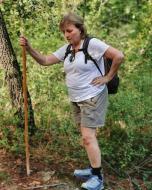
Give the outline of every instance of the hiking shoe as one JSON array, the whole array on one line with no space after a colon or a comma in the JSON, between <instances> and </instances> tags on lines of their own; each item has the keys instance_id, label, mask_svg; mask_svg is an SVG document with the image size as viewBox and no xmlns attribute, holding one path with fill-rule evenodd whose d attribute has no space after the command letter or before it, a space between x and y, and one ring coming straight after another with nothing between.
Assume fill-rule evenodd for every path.
<instances>
[{"instance_id":1,"label":"hiking shoe","mask_svg":"<svg viewBox=\"0 0 152 190\"><path fill-rule=\"evenodd\" d=\"M74 176L80 179L86 180L90 178L92 175L92 168L88 168L86 169L76 169L74 172Z\"/></svg>"},{"instance_id":2,"label":"hiking shoe","mask_svg":"<svg viewBox=\"0 0 152 190\"><path fill-rule=\"evenodd\" d=\"M97 177L99 176L92 175L94 176L90 177L90 179L89 179L84 183L82 183L81 188L88 190L103 190L104 189L103 180L101 180Z\"/></svg>"}]
</instances>

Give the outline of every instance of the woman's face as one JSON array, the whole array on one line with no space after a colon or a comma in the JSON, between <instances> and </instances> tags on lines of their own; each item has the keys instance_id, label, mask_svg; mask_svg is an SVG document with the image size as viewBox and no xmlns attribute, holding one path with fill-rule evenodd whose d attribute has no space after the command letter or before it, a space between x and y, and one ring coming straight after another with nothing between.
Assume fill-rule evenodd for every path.
<instances>
[{"instance_id":1,"label":"woman's face","mask_svg":"<svg viewBox=\"0 0 152 190\"><path fill-rule=\"evenodd\" d=\"M80 31L75 25L71 24L67 24L64 26L63 33L65 38L70 44L74 44L75 45L79 44L79 43L81 39L81 32Z\"/></svg>"}]
</instances>

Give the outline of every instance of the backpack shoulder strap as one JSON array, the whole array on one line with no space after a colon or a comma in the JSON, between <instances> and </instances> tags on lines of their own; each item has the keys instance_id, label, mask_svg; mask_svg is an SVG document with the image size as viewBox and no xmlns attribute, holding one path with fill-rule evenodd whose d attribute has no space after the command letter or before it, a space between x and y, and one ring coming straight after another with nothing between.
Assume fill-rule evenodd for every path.
<instances>
[{"instance_id":1,"label":"backpack shoulder strap","mask_svg":"<svg viewBox=\"0 0 152 190\"><path fill-rule=\"evenodd\" d=\"M89 43L92 38L93 37L86 37L84 40L82 50L85 56L85 64L87 64L87 60L90 59L90 56L88 52L88 47Z\"/></svg>"},{"instance_id":2,"label":"backpack shoulder strap","mask_svg":"<svg viewBox=\"0 0 152 190\"><path fill-rule=\"evenodd\" d=\"M65 56L64 57L64 61L68 55L69 54L73 51L71 51L71 46L73 45L69 44L66 49Z\"/></svg>"},{"instance_id":3,"label":"backpack shoulder strap","mask_svg":"<svg viewBox=\"0 0 152 190\"><path fill-rule=\"evenodd\" d=\"M83 44L83 48L79 50L82 51L83 51L83 52L85 56L85 64L87 64L87 60L91 60L95 65L99 71L102 76L103 76L103 75L99 67L99 66L94 58L92 58L92 57L88 52L88 48L90 40L94 37L88 37L86 38L85 39Z\"/></svg>"}]
</instances>

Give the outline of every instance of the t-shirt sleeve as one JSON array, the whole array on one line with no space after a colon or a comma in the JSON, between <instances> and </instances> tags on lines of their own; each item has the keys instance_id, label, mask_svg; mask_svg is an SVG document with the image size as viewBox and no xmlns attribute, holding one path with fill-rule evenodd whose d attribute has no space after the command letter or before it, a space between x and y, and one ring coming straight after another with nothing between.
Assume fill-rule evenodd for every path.
<instances>
[{"instance_id":1,"label":"t-shirt sleeve","mask_svg":"<svg viewBox=\"0 0 152 190\"><path fill-rule=\"evenodd\" d=\"M65 45L61 47L54 52L52 54L60 60L60 61L64 61L64 59L66 51L68 44L65 44Z\"/></svg>"},{"instance_id":2,"label":"t-shirt sleeve","mask_svg":"<svg viewBox=\"0 0 152 190\"><path fill-rule=\"evenodd\" d=\"M96 38L92 38L89 43L88 49L88 53L92 56L91 57L98 61L103 56L105 52L110 46L108 45L104 42Z\"/></svg>"}]
</instances>

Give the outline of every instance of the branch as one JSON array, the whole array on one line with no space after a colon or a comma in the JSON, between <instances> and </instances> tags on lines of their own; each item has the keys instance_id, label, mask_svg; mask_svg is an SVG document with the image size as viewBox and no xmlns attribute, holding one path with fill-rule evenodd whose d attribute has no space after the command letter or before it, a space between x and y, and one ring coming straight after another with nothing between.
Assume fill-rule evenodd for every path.
<instances>
[{"instance_id":1,"label":"branch","mask_svg":"<svg viewBox=\"0 0 152 190\"><path fill-rule=\"evenodd\" d=\"M61 186L62 184L62 186L67 184L65 183L61 183L59 184L53 184L47 185L35 186L29 187L24 189L28 190L41 188L45 188L52 187Z\"/></svg>"},{"instance_id":2,"label":"branch","mask_svg":"<svg viewBox=\"0 0 152 190\"><path fill-rule=\"evenodd\" d=\"M148 164L152 162L152 157L151 156L149 157L142 162L140 162L140 164L132 167L128 173L128 174L132 174L136 172L140 169L142 168L147 164Z\"/></svg>"},{"instance_id":3,"label":"branch","mask_svg":"<svg viewBox=\"0 0 152 190\"><path fill-rule=\"evenodd\" d=\"M114 168L104 159L101 160L106 164L104 165L107 165L110 169L111 167L111 170L119 176L120 176L120 172Z\"/></svg>"}]
</instances>

